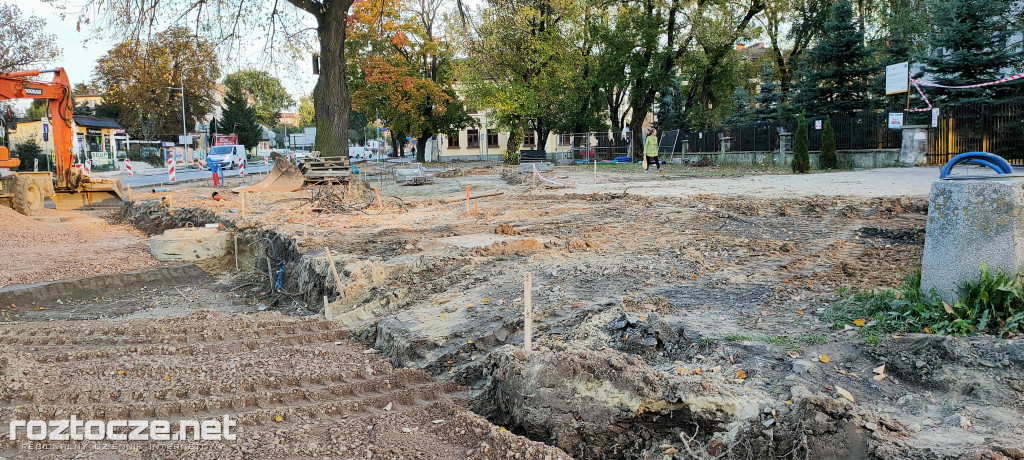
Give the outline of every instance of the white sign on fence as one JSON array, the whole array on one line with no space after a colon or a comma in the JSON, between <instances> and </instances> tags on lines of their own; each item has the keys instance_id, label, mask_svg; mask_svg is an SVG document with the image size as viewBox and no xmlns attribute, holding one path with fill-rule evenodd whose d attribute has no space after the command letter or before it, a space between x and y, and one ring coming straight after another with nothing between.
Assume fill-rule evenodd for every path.
<instances>
[{"instance_id":1,"label":"white sign on fence","mask_svg":"<svg viewBox=\"0 0 1024 460\"><path fill-rule=\"evenodd\" d=\"M900 129L903 127L904 117L904 113L888 113L888 127L891 129Z\"/></svg>"},{"instance_id":2,"label":"white sign on fence","mask_svg":"<svg viewBox=\"0 0 1024 460\"><path fill-rule=\"evenodd\" d=\"M939 108L932 108L931 111L932 117L932 121L931 126L934 127L938 127L939 117Z\"/></svg>"},{"instance_id":3,"label":"white sign on fence","mask_svg":"<svg viewBox=\"0 0 1024 460\"><path fill-rule=\"evenodd\" d=\"M886 95L902 93L909 91L909 62L904 62L886 66Z\"/></svg>"},{"instance_id":4,"label":"white sign on fence","mask_svg":"<svg viewBox=\"0 0 1024 460\"><path fill-rule=\"evenodd\" d=\"M822 120L815 120L815 124L814 125L816 130L821 130L822 128Z\"/></svg>"}]
</instances>

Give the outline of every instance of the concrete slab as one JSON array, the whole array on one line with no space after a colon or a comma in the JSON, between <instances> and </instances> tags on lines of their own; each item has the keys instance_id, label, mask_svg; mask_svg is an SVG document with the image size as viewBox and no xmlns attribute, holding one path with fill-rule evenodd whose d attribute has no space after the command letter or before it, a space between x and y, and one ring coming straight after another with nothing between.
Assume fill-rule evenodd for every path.
<instances>
[{"instance_id":1,"label":"concrete slab","mask_svg":"<svg viewBox=\"0 0 1024 460\"><path fill-rule=\"evenodd\" d=\"M549 172L554 170L554 164L550 162L538 162L534 163L525 163L519 165L519 172L525 172L532 173L535 167L538 172Z\"/></svg>"},{"instance_id":2,"label":"concrete slab","mask_svg":"<svg viewBox=\"0 0 1024 460\"><path fill-rule=\"evenodd\" d=\"M150 241L151 254L159 261L194 261L220 258L229 254L230 233L213 228L185 228L167 230L161 235L152 237Z\"/></svg>"},{"instance_id":3,"label":"concrete slab","mask_svg":"<svg viewBox=\"0 0 1024 460\"><path fill-rule=\"evenodd\" d=\"M922 269L922 287L927 291L933 287L947 303L956 300L958 286L968 280L980 279L982 263L986 265L990 272L1019 273L1024 266L1024 178L995 178L986 180L940 180L933 183L930 197Z\"/></svg>"}]
</instances>

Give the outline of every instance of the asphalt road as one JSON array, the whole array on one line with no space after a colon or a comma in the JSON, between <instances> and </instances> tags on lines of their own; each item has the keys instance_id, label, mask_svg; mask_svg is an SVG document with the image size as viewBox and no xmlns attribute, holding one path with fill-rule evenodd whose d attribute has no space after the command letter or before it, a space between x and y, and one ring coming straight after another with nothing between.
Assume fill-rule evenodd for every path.
<instances>
[{"instance_id":1,"label":"asphalt road","mask_svg":"<svg viewBox=\"0 0 1024 460\"><path fill-rule=\"evenodd\" d=\"M169 183L167 174L164 172L151 175L144 175L138 174L131 178L127 178L126 174L120 176L123 182L134 188L140 187L165 185ZM183 170L176 171L176 183L180 183L185 181L201 179L208 179L212 177L210 170ZM273 165L266 166L262 164L257 164L253 163L245 168L246 175L258 174L271 170ZM238 175L237 169L223 171L225 178L234 177Z\"/></svg>"}]
</instances>

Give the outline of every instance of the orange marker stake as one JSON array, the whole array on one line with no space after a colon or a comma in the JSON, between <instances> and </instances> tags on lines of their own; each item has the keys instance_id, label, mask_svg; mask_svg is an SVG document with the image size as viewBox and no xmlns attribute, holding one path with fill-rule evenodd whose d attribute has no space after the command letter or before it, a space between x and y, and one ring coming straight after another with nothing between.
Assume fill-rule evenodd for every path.
<instances>
[{"instance_id":1,"label":"orange marker stake","mask_svg":"<svg viewBox=\"0 0 1024 460\"><path fill-rule=\"evenodd\" d=\"M467 210L467 214L471 213L470 212L470 190L468 185L466 188L466 196Z\"/></svg>"},{"instance_id":2,"label":"orange marker stake","mask_svg":"<svg viewBox=\"0 0 1024 460\"><path fill-rule=\"evenodd\" d=\"M381 211L383 211L383 204L381 200L379 192L378 187L374 187L374 188L378 202L380 206Z\"/></svg>"}]
</instances>

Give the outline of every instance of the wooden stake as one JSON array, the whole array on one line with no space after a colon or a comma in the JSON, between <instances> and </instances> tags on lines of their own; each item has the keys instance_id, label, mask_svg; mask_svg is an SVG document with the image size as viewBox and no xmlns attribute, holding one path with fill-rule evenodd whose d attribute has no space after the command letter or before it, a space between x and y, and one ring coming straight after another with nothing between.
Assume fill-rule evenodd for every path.
<instances>
[{"instance_id":1,"label":"wooden stake","mask_svg":"<svg viewBox=\"0 0 1024 460\"><path fill-rule=\"evenodd\" d=\"M495 192L473 196L469 198L470 200L488 197L503 195L504 192ZM462 200L462 197L457 199L450 199L444 200L444 204L450 204Z\"/></svg>"},{"instance_id":2,"label":"wooden stake","mask_svg":"<svg viewBox=\"0 0 1024 460\"><path fill-rule=\"evenodd\" d=\"M132 192L130 184L126 184L127 188L129 202L132 198Z\"/></svg>"},{"instance_id":3,"label":"wooden stake","mask_svg":"<svg viewBox=\"0 0 1024 460\"><path fill-rule=\"evenodd\" d=\"M470 202L469 204L470 198L470 189L468 185L466 187L466 210L468 215L470 212Z\"/></svg>"},{"instance_id":4,"label":"wooden stake","mask_svg":"<svg viewBox=\"0 0 1024 460\"><path fill-rule=\"evenodd\" d=\"M479 210L479 204L477 203L475 203L474 208L474 214L477 214L478 216Z\"/></svg>"},{"instance_id":5,"label":"wooden stake","mask_svg":"<svg viewBox=\"0 0 1024 460\"><path fill-rule=\"evenodd\" d=\"M237 272L239 270L238 253L238 239L237 235L234 235L234 252L235 268Z\"/></svg>"},{"instance_id":6,"label":"wooden stake","mask_svg":"<svg viewBox=\"0 0 1024 460\"><path fill-rule=\"evenodd\" d=\"M326 246L325 249L328 259L333 276L336 282L339 295L343 294L343 286L334 261L333 256L330 251Z\"/></svg>"},{"instance_id":7,"label":"wooden stake","mask_svg":"<svg viewBox=\"0 0 1024 460\"><path fill-rule=\"evenodd\" d=\"M381 211L383 211L383 204L380 196L378 187L374 187L375 192Z\"/></svg>"},{"instance_id":8,"label":"wooden stake","mask_svg":"<svg viewBox=\"0 0 1024 460\"><path fill-rule=\"evenodd\" d=\"M325 313L329 305L328 298L325 294L323 297L324 307L324 311Z\"/></svg>"},{"instance_id":9,"label":"wooden stake","mask_svg":"<svg viewBox=\"0 0 1024 460\"><path fill-rule=\"evenodd\" d=\"M532 274L526 272L524 282L524 348L527 352L532 351L532 330L533 326L532 309Z\"/></svg>"},{"instance_id":10,"label":"wooden stake","mask_svg":"<svg viewBox=\"0 0 1024 460\"><path fill-rule=\"evenodd\" d=\"M268 273L270 284L270 290L273 291L274 289L274 281L273 270L271 262L271 260L268 256L266 259L268 266Z\"/></svg>"}]
</instances>

